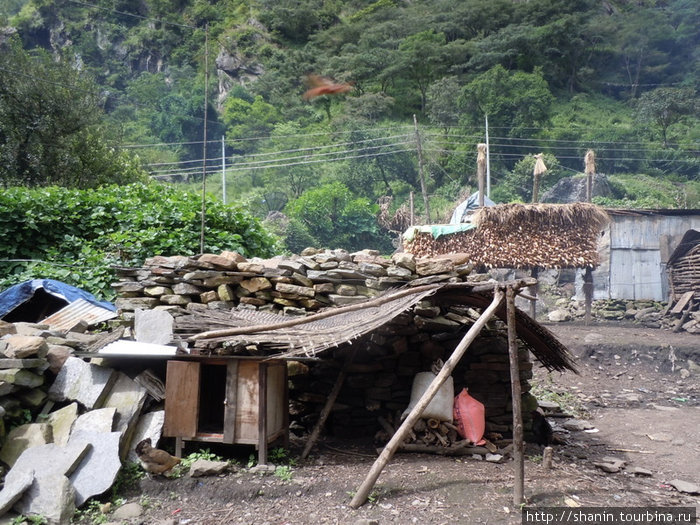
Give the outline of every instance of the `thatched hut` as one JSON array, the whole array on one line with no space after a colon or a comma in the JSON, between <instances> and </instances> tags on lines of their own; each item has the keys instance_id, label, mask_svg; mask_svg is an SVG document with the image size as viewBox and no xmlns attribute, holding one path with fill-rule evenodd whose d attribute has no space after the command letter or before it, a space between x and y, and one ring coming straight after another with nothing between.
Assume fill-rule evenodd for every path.
<instances>
[{"instance_id":1,"label":"thatched hut","mask_svg":"<svg viewBox=\"0 0 700 525\"><path fill-rule=\"evenodd\" d=\"M700 231L692 229L686 232L678 245L667 261L667 266L672 299L678 299L684 294L694 291L695 297L700 298Z\"/></svg>"},{"instance_id":2,"label":"thatched hut","mask_svg":"<svg viewBox=\"0 0 700 525\"><path fill-rule=\"evenodd\" d=\"M597 240L602 228L608 220L607 213L600 207L587 203L567 204L508 204L482 208L475 213L471 223L476 227L448 234L439 228L440 235L435 235L429 226L410 233L408 242L404 237L404 250L417 256L431 256L457 252L466 254L471 262L477 266L520 269L551 268L595 268L598 264Z\"/></svg>"}]
</instances>

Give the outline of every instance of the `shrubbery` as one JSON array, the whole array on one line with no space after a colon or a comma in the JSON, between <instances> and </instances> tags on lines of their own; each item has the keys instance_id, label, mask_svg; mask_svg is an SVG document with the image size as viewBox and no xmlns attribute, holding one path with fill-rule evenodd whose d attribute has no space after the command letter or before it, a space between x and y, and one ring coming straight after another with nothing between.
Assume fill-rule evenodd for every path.
<instances>
[{"instance_id":1,"label":"shrubbery","mask_svg":"<svg viewBox=\"0 0 700 525\"><path fill-rule=\"evenodd\" d=\"M54 187L38 189L12 188L0 193L0 289L31 278L54 278L109 299L114 295L109 286L113 279L111 265L140 265L146 257L157 255L194 255L200 252L201 199L199 195L152 183L105 187L95 190L76 190ZM224 250L236 251L247 257L273 255L276 240L263 228L258 220L236 206L228 206L207 197L206 210L205 252L219 253Z\"/></svg>"}]
</instances>

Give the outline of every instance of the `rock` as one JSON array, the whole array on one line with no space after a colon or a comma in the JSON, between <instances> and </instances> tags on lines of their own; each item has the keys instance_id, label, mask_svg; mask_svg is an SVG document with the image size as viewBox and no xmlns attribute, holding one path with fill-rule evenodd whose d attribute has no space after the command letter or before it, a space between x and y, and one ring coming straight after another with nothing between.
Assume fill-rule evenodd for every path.
<instances>
[{"instance_id":1,"label":"rock","mask_svg":"<svg viewBox=\"0 0 700 525\"><path fill-rule=\"evenodd\" d=\"M43 337L35 336L15 335L9 337L7 340L8 345L5 351L5 355L10 358L22 359L35 356L43 359L48 351L48 347L46 341Z\"/></svg>"},{"instance_id":2,"label":"rock","mask_svg":"<svg viewBox=\"0 0 700 525\"><path fill-rule=\"evenodd\" d=\"M581 431L594 428L593 425L586 421L575 419L569 419L562 424L562 427L567 430L574 431Z\"/></svg>"},{"instance_id":3,"label":"rock","mask_svg":"<svg viewBox=\"0 0 700 525\"><path fill-rule=\"evenodd\" d=\"M72 428L72 432L90 431L107 433L113 430L114 419L116 414L116 407L111 407L109 408L103 408L90 411L79 416L74 423Z\"/></svg>"},{"instance_id":4,"label":"rock","mask_svg":"<svg viewBox=\"0 0 700 525\"><path fill-rule=\"evenodd\" d=\"M329 298L331 302L337 306L343 306L361 303L366 302L369 298L362 296L343 296L335 294L329 294Z\"/></svg>"},{"instance_id":5,"label":"rock","mask_svg":"<svg viewBox=\"0 0 700 525\"><path fill-rule=\"evenodd\" d=\"M620 471L624 466L624 461L618 460L611 461L607 461L593 462L594 466L608 473L616 473Z\"/></svg>"},{"instance_id":6,"label":"rock","mask_svg":"<svg viewBox=\"0 0 700 525\"><path fill-rule=\"evenodd\" d=\"M236 260L232 257L228 257L223 255L207 254L203 254L198 258L198 262L208 264L228 270L237 270L237 264ZM236 252L234 252L227 252L232 254Z\"/></svg>"},{"instance_id":7,"label":"rock","mask_svg":"<svg viewBox=\"0 0 700 525\"><path fill-rule=\"evenodd\" d=\"M552 322L565 322L571 320L571 314L566 310L562 309L558 309L552 311L548 313L548 320Z\"/></svg>"},{"instance_id":8,"label":"rock","mask_svg":"<svg viewBox=\"0 0 700 525\"><path fill-rule=\"evenodd\" d=\"M87 363L81 359L72 356L67 359L49 390L49 399L56 401L77 401L89 410L102 404L117 376L114 370L96 365Z\"/></svg>"},{"instance_id":9,"label":"rock","mask_svg":"<svg viewBox=\"0 0 700 525\"><path fill-rule=\"evenodd\" d=\"M135 502L131 502L121 506L114 511L112 518L117 521L126 520L140 517L143 513L143 508L139 503Z\"/></svg>"},{"instance_id":10,"label":"rock","mask_svg":"<svg viewBox=\"0 0 700 525\"><path fill-rule=\"evenodd\" d=\"M39 358L26 358L22 359L6 358L0 358L0 369L5 369L18 368L23 369L40 368L46 365L46 360Z\"/></svg>"},{"instance_id":11,"label":"rock","mask_svg":"<svg viewBox=\"0 0 700 525\"><path fill-rule=\"evenodd\" d=\"M682 379L687 379L691 375L689 370L688 370L684 368L682 369L680 369L679 374L681 378Z\"/></svg>"},{"instance_id":12,"label":"rock","mask_svg":"<svg viewBox=\"0 0 700 525\"><path fill-rule=\"evenodd\" d=\"M675 479L667 483L680 492L691 494L700 494L700 486L693 483L688 482L681 480Z\"/></svg>"},{"instance_id":13,"label":"rock","mask_svg":"<svg viewBox=\"0 0 700 525\"><path fill-rule=\"evenodd\" d=\"M419 259L416 263L416 267L415 272L421 276L427 276L448 273L452 272L454 268L454 264L448 259Z\"/></svg>"},{"instance_id":14,"label":"rock","mask_svg":"<svg viewBox=\"0 0 700 525\"><path fill-rule=\"evenodd\" d=\"M0 451L0 459L6 464L12 467L18 459L27 449L52 442L51 426L46 423L31 423L16 427L9 432L6 442Z\"/></svg>"},{"instance_id":15,"label":"rock","mask_svg":"<svg viewBox=\"0 0 700 525\"><path fill-rule=\"evenodd\" d=\"M168 312L160 310L139 310L135 310L134 327L134 339L139 342L166 345L172 342L173 338L173 329L174 319Z\"/></svg>"},{"instance_id":16,"label":"rock","mask_svg":"<svg viewBox=\"0 0 700 525\"><path fill-rule=\"evenodd\" d=\"M108 408L112 407L116 408L116 413L113 430L121 433L124 438L120 455L121 458L125 458L128 452L129 438L135 426L141 410L145 402L147 395L147 390L120 371L116 373L118 377L111 388L103 403L103 408Z\"/></svg>"},{"instance_id":17,"label":"rock","mask_svg":"<svg viewBox=\"0 0 700 525\"><path fill-rule=\"evenodd\" d=\"M17 330L14 324L4 321L0 320L0 337L10 334L16 334Z\"/></svg>"},{"instance_id":18,"label":"rock","mask_svg":"<svg viewBox=\"0 0 700 525\"><path fill-rule=\"evenodd\" d=\"M500 454L494 454L488 453L490 454L486 454L485 459L488 462L501 463L504 457Z\"/></svg>"},{"instance_id":19,"label":"rock","mask_svg":"<svg viewBox=\"0 0 700 525\"><path fill-rule=\"evenodd\" d=\"M71 430L78 416L78 404L74 402L66 406L49 414L48 415L46 421L51 426L53 438L53 443L59 445L63 445L67 444Z\"/></svg>"},{"instance_id":20,"label":"rock","mask_svg":"<svg viewBox=\"0 0 700 525\"><path fill-rule=\"evenodd\" d=\"M228 469L229 463L225 461L213 461L202 459L198 459L192 463L189 472L189 476L191 477L214 476L222 473Z\"/></svg>"},{"instance_id":21,"label":"rock","mask_svg":"<svg viewBox=\"0 0 700 525\"><path fill-rule=\"evenodd\" d=\"M34 514L44 516L50 524L61 525L68 524L75 511L75 490L66 476L70 475L77 467L85 456L90 446L84 443L73 443L65 446L61 446L54 444L47 444L33 447L27 450L20 456L7 476L6 481L12 483L15 477L20 478L30 472L34 472L34 482L14 507L18 512L28 515Z\"/></svg>"},{"instance_id":22,"label":"rock","mask_svg":"<svg viewBox=\"0 0 700 525\"><path fill-rule=\"evenodd\" d=\"M240 282L240 286L249 292L253 293L264 290L271 289L273 286L271 282L267 278L263 277L256 277L246 280Z\"/></svg>"},{"instance_id":23,"label":"rock","mask_svg":"<svg viewBox=\"0 0 700 525\"><path fill-rule=\"evenodd\" d=\"M415 258L412 254L400 252L401 253L394 253L391 258L392 263L397 266L409 270L412 274L416 269L416 263Z\"/></svg>"},{"instance_id":24,"label":"rock","mask_svg":"<svg viewBox=\"0 0 700 525\"><path fill-rule=\"evenodd\" d=\"M42 385L44 382L44 377L26 369L10 368L12 369L0 369L0 380L18 386L29 388L35 388Z\"/></svg>"},{"instance_id":25,"label":"rock","mask_svg":"<svg viewBox=\"0 0 700 525\"><path fill-rule=\"evenodd\" d=\"M309 297L313 298L315 296L315 292L313 288L306 287L283 283L277 283L276 290L281 293L292 294L297 295L303 297Z\"/></svg>"},{"instance_id":26,"label":"rock","mask_svg":"<svg viewBox=\"0 0 700 525\"><path fill-rule=\"evenodd\" d=\"M345 296L353 296L357 295L357 287L352 285L347 285L343 284L337 286L335 291L338 295Z\"/></svg>"},{"instance_id":27,"label":"rock","mask_svg":"<svg viewBox=\"0 0 700 525\"><path fill-rule=\"evenodd\" d=\"M64 345L56 345L50 344L46 358L49 364L49 370L54 374L58 374L68 357L72 355L73 351L71 347Z\"/></svg>"},{"instance_id":28,"label":"rock","mask_svg":"<svg viewBox=\"0 0 700 525\"><path fill-rule=\"evenodd\" d=\"M131 444L138 443L146 438L150 438L152 443L157 444L161 437L165 414L164 410L158 410L141 415L137 422L130 441ZM127 461L138 463L138 456L135 452L133 447L129 447Z\"/></svg>"},{"instance_id":29,"label":"rock","mask_svg":"<svg viewBox=\"0 0 700 525\"><path fill-rule=\"evenodd\" d=\"M121 434L117 432L104 433L85 431L77 432L73 431L68 444L77 443L88 443L92 446L84 460L73 473L70 477L71 482L75 488L76 494L75 498L77 506L81 506L89 497L101 494L112 486L121 467L119 451Z\"/></svg>"},{"instance_id":30,"label":"rock","mask_svg":"<svg viewBox=\"0 0 700 525\"><path fill-rule=\"evenodd\" d=\"M634 475L645 476L651 476L654 474L650 470L635 466L627 471Z\"/></svg>"},{"instance_id":31,"label":"rock","mask_svg":"<svg viewBox=\"0 0 700 525\"><path fill-rule=\"evenodd\" d=\"M63 475L54 475L52 476L43 476L40 482L35 481L15 506L16 511L24 515L37 515L45 518L46 525L65 525L71 522L76 510L75 499L75 490L68 478Z\"/></svg>"},{"instance_id":32,"label":"rock","mask_svg":"<svg viewBox=\"0 0 700 525\"><path fill-rule=\"evenodd\" d=\"M5 481L2 491L0 491L0 516L3 516L22 496L27 489L31 486L34 481L34 470L22 471L13 476L8 476Z\"/></svg>"}]
</instances>

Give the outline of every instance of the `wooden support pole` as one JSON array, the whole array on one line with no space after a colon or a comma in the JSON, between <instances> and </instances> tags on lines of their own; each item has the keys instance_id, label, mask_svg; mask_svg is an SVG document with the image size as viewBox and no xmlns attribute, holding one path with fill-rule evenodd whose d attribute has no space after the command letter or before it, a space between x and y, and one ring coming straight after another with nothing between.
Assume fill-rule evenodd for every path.
<instances>
[{"instance_id":1,"label":"wooden support pole","mask_svg":"<svg viewBox=\"0 0 700 525\"><path fill-rule=\"evenodd\" d=\"M507 287L506 294L507 326L511 381L513 426L513 436L514 478L513 501L514 505L520 505L524 500L524 456L522 410L521 405L521 389L518 356L518 348L516 336L515 290L511 287Z\"/></svg>"},{"instance_id":2,"label":"wooden support pole","mask_svg":"<svg viewBox=\"0 0 700 525\"><path fill-rule=\"evenodd\" d=\"M365 503L370 492L381 472L408 434L425 409L435 396L442 385L450 375L470 345L479 334L481 330L496 312L503 300L503 293L499 290L494 290L494 299L465 335L437 375L388 443L374 463L365 479L358 489L350 504L351 508L356 508Z\"/></svg>"},{"instance_id":3,"label":"wooden support pole","mask_svg":"<svg viewBox=\"0 0 700 525\"><path fill-rule=\"evenodd\" d=\"M585 324L586 326L590 325L591 321L591 315L593 295L593 283L592 270L589 266L585 270L583 287L585 303Z\"/></svg>"},{"instance_id":4,"label":"wooden support pole","mask_svg":"<svg viewBox=\"0 0 700 525\"><path fill-rule=\"evenodd\" d=\"M479 207L484 207L485 199L485 190L486 156L486 144L480 143L477 146L477 169L478 191L479 195L478 202Z\"/></svg>"},{"instance_id":5,"label":"wooden support pole","mask_svg":"<svg viewBox=\"0 0 700 525\"><path fill-rule=\"evenodd\" d=\"M535 284L529 287L529 291L533 299L530 300L530 316L533 320L536 319L536 313L537 309L536 307L538 292L538 281ZM531 277L537 280L539 272L539 267L534 267L531 271Z\"/></svg>"},{"instance_id":6,"label":"wooden support pole","mask_svg":"<svg viewBox=\"0 0 700 525\"><path fill-rule=\"evenodd\" d=\"M325 422L327 419L338 396L347 375L348 368L354 357L356 350L353 350L345 362L329 394L326 402L319 415L319 419L314 427L310 436L301 455L301 459L306 459L318 438Z\"/></svg>"}]
</instances>

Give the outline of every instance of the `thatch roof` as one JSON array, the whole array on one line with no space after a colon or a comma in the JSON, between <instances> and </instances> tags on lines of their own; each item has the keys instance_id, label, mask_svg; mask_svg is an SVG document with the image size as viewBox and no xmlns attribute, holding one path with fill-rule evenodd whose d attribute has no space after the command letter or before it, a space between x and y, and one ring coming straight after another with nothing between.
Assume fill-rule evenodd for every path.
<instances>
[{"instance_id":1,"label":"thatch roof","mask_svg":"<svg viewBox=\"0 0 700 525\"><path fill-rule=\"evenodd\" d=\"M596 205L585 203L567 204L509 204L481 208L475 212L471 222L478 227L472 232L461 232L450 238L432 239L427 235L417 235L412 241L404 242L404 250L418 256L434 256L439 254L460 252L468 254L471 262L477 266L526 269L537 268L573 268L596 267L598 263L597 243L600 231L608 220L606 212Z\"/></svg>"},{"instance_id":2,"label":"thatch roof","mask_svg":"<svg viewBox=\"0 0 700 525\"><path fill-rule=\"evenodd\" d=\"M247 345L256 345L259 352L272 358L313 357L330 348L352 343L360 337L384 325L429 295L433 295L436 302L447 300L452 304L459 303L479 308L486 308L493 298L493 291L476 291L476 284L464 283L438 284L394 290L367 302L342 308L329 309L319 314L293 319L273 314L251 310L235 310L231 312L203 312L177 318L177 330L191 333L201 331L203 326L212 329L228 328L228 336L218 329L219 335L206 338L207 343L222 344L241 349ZM566 348L545 328L518 309L516 319L518 335L530 348L537 359L550 370L575 370L573 358ZM505 304L497 315L505 320ZM479 283L479 289L483 289L483 283Z\"/></svg>"}]
</instances>

